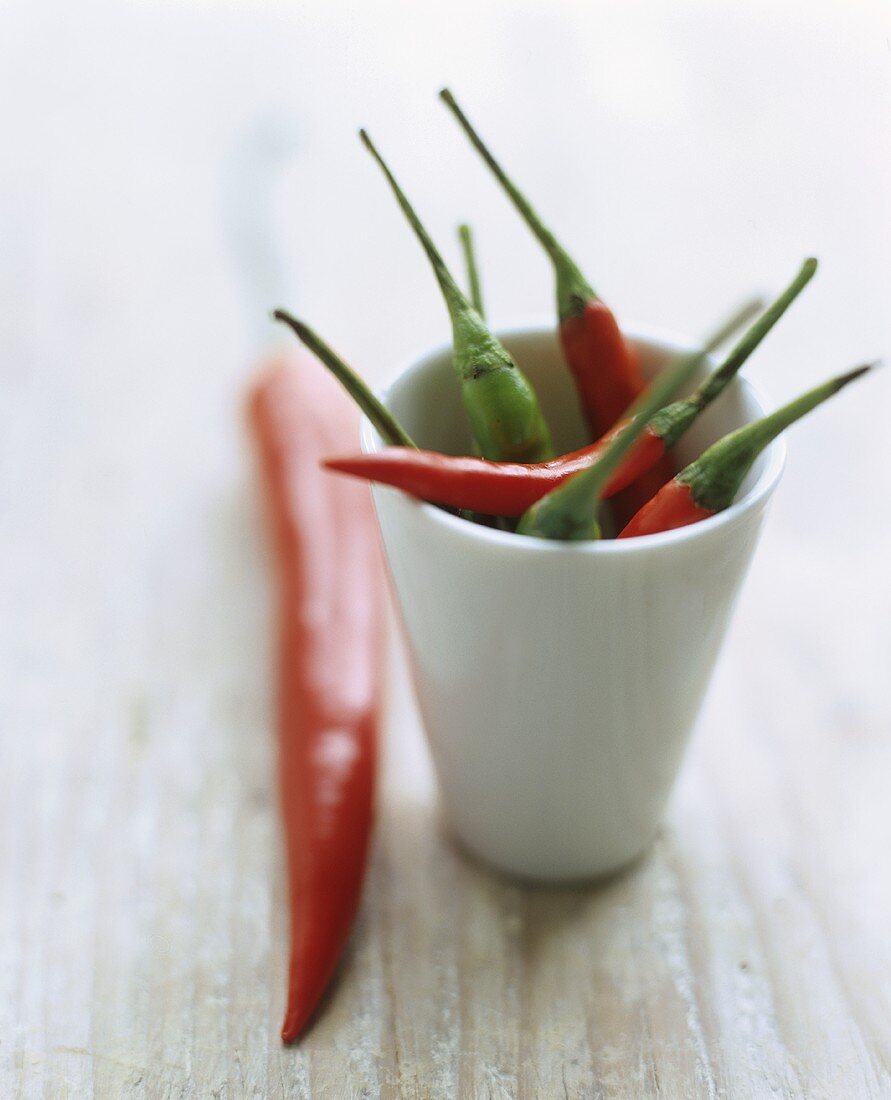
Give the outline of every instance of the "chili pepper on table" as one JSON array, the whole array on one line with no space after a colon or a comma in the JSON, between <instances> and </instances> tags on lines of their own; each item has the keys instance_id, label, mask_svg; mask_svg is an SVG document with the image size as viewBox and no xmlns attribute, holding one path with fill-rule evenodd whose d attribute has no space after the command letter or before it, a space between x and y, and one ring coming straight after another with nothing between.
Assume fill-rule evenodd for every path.
<instances>
[{"instance_id":1,"label":"chili pepper on table","mask_svg":"<svg viewBox=\"0 0 891 1100\"><path fill-rule=\"evenodd\" d=\"M470 226L465 223L458 226L458 234L464 260L469 292L470 303L480 316L485 320L485 313L473 234Z\"/></svg>"},{"instance_id":2,"label":"chili pepper on table","mask_svg":"<svg viewBox=\"0 0 891 1100\"><path fill-rule=\"evenodd\" d=\"M597 294L568 254L493 156L448 89L441 89L440 95L548 255L554 267L561 343L578 391L582 406L593 435L598 437L617 422L645 386L634 351L625 340L611 311Z\"/></svg>"},{"instance_id":3,"label":"chili pepper on table","mask_svg":"<svg viewBox=\"0 0 891 1100\"><path fill-rule=\"evenodd\" d=\"M278 720L280 795L284 824L291 922L291 944L287 1004L281 1038L292 1042L303 1031L332 975L350 931L358 905L369 847L376 765L376 744L382 639L379 598L382 580L371 500L366 488L330 477L318 466L322 456L354 436L355 420L333 381L322 372L283 359L266 367L249 392L249 413L259 452L277 567L279 622Z\"/></svg>"},{"instance_id":4,"label":"chili pepper on table","mask_svg":"<svg viewBox=\"0 0 891 1100\"><path fill-rule=\"evenodd\" d=\"M594 465L615 438L627 429L629 420L623 420L597 442L542 464L493 463L476 457L452 456L429 451L390 447L375 453L328 458L324 464L331 470L393 486L423 500L488 515L519 517L539 499L579 472ZM739 341L722 365L690 396L664 408L649 420L641 436L603 488L603 498L609 498L655 466L668 448L675 444L701 411L721 392L786 308L788 292L774 303ZM709 347L724 341L762 305L756 298L739 309L709 340Z\"/></svg>"},{"instance_id":5,"label":"chili pepper on table","mask_svg":"<svg viewBox=\"0 0 891 1100\"><path fill-rule=\"evenodd\" d=\"M615 433L609 444L592 465L573 476L541 498L524 513L517 528L517 533L558 540L588 540L601 538L599 514L604 492L622 462L638 440L648 422L693 375L707 359L710 353L727 338L727 324L699 350L680 357L657 376L636 400L629 411L629 421L622 430Z\"/></svg>"},{"instance_id":6,"label":"chili pepper on table","mask_svg":"<svg viewBox=\"0 0 891 1100\"><path fill-rule=\"evenodd\" d=\"M537 461L549 459L553 455L550 433L531 386L514 361L461 291L411 205L366 132L361 130L361 139L382 170L402 210L423 247L432 266L450 314L453 337L453 363L461 385L462 400L470 422L473 434L483 456L490 459L513 461Z\"/></svg>"},{"instance_id":7,"label":"chili pepper on table","mask_svg":"<svg viewBox=\"0 0 891 1100\"><path fill-rule=\"evenodd\" d=\"M671 481L639 511L617 537L628 538L664 532L698 522L728 508L736 496L747 474L761 452L789 426L868 371L872 365L866 365L826 382L765 417L731 432L710 447Z\"/></svg>"}]
</instances>

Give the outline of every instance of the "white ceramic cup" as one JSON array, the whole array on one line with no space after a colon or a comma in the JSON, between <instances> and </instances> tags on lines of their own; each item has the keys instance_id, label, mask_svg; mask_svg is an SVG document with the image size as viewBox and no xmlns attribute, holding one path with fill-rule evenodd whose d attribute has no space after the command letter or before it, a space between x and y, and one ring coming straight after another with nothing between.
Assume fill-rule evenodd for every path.
<instances>
[{"instance_id":1,"label":"white ceramic cup","mask_svg":"<svg viewBox=\"0 0 891 1100\"><path fill-rule=\"evenodd\" d=\"M688 528L634 540L562 543L518 536L474 524L389 488L374 487L377 512L412 663L414 682L451 831L470 851L505 872L538 880L569 880L605 875L643 852L658 827L760 531L765 509L783 468L783 444L775 441L755 465L734 505L722 514ZM420 446L451 453L470 453L468 431L447 347L426 354L397 377L384 399ZM499 333L536 389L560 454L585 444L585 436L571 380L553 331L527 327ZM683 438L675 457L684 464L715 439L763 413L759 401L745 381L736 380ZM677 344L643 335L632 337L648 377L685 348ZM383 444L366 420L362 437L364 450L378 450Z\"/></svg>"}]
</instances>

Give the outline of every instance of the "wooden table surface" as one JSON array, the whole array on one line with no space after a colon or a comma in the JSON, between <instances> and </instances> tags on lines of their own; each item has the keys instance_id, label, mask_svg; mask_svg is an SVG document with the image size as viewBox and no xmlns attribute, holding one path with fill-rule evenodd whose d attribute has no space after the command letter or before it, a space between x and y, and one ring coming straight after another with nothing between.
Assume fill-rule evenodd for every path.
<instances>
[{"instance_id":1,"label":"wooden table surface","mask_svg":"<svg viewBox=\"0 0 891 1100\"><path fill-rule=\"evenodd\" d=\"M891 22L884 2L709 4L453 3L434 13L402 5L89 3L0 6L0 742L0 1097L891 1097L891 545L888 374L863 384L794 432L785 476L658 842L627 874L584 890L531 889L502 880L467 861L440 834L430 769L399 650L395 650L376 845L361 916L338 979L309 1038L293 1050L280 1047L286 944L282 862L272 776L270 592L240 395L269 331L264 309L283 300L297 307L376 383L448 329L426 265L353 133L368 125L454 260L453 225L465 217L477 225L486 294L495 322L549 315L551 288L546 264L433 97L447 79L624 319L696 335L750 288L779 289L810 251L824 264L816 282L752 363L750 376L777 400L862 359L891 354Z\"/></svg>"}]
</instances>

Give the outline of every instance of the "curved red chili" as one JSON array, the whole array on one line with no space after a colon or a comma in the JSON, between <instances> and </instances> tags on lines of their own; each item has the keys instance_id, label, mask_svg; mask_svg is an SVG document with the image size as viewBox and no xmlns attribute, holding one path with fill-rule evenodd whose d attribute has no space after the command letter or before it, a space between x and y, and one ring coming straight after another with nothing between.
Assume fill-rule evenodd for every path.
<instances>
[{"instance_id":1,"label":"curved red chili","mask_svg":"<svg viewBox=\"0 0 891 1100\"><path fill-rule=\"evenodd\" d=\"M291 950L286 1013L281 1036L287 1043L297 1038L305 1027L329 981L348 937L358 905L367 857L372 820L381 657L380 566L372 507L368 488L326 475L319 465L322 455L354 438L356 426L350 406L333 379L310 363L279 360L266 367L249 392L249 412L258 447L277 564L279 622L278 723L280 792L288 870L291 923Z\"/></svg>"},{"instance_id":2,"label":"curved red chili","mask_svg":"<svg viewBox=\"0 0 891 1100\"><path fill-rule=\"evenodd\" d=\"M324 466L335 471L395 487L419 499L445 506L491 515L510 517L521 515L538 500L570 477L593 464L612 440L627 425L623 422L596 443L548 462L535 464L498 463L470 456L449 456L435 452L391 446L380 452L325 459ZM648 428L607 486L605 496L611 495L629 484L655 464L664 453L664 442Z\"/></svg>"}]
</instances>

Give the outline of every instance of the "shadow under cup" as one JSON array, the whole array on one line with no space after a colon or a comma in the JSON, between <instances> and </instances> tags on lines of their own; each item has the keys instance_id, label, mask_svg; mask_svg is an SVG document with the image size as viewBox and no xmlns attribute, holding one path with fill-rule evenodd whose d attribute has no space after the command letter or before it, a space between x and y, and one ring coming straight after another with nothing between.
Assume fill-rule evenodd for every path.
<instances>
[{"instance_id":1,"label":"shadow under cup","mask_svg":"<svg viewBox=\"0 0 891 1100\"><path fill-rule=\"evenodd\" d=\"M412 662L414 682L451 832L477 856L512 875L551 881L591 878L610 873L641 854L657 830L761 528L766 506L783 468L783 444L777 441L759 458L731 509L705 522L661 535L622 541L561 543L523 537L478 526L386 487L374 487L376 510ZM437 349L406 369L389 389L385 400L420 446L448 453L470 454L470 438L448 349ZM560 454L587 442L575 391L553 331L533 328L498 333L535 387ZM674 453L679 469L720 436L763 414L760 402L746 382L736 379L684 437ZM668 341L633 336L645 375L651 376L686 348ZM380 450L382 443L366 421L362 430L363 450Z\"/></svg>"}]
</instances>

